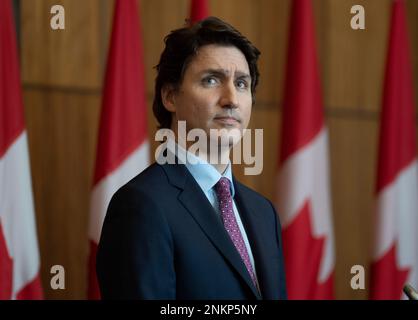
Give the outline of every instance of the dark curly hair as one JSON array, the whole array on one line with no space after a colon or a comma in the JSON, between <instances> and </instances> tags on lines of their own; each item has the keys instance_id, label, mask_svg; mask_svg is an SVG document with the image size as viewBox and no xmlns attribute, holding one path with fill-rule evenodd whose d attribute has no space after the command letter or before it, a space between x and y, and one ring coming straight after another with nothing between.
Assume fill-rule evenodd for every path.
<instances>
[{"instance_id":1,"label":"dark curly hair","mask_svg":"<svg viewBox=\"0 0 418 320\"><path fill-rule=\"evenodd\" d=\"M244 55L249 66L251 81L251 89L253 105L255 102L255 90L258 83L259 75L257 63L260 52L251 42L232 26L218 18L214 17L209 17L193 25L174 30L164 38L165 48L161 55L159 63L156 67L157 75L155 82L155 94L153 104L153 111L155 116L159 123L159 128L171 128L172 113L163 106L161 94L161 89L166 85L171 85L175 89L179 88L183 79L184 74L189 64L197 53L200 47L211 44L216 44L224 46L233 46L239 49Z\"/></svg>"}]
</instances>

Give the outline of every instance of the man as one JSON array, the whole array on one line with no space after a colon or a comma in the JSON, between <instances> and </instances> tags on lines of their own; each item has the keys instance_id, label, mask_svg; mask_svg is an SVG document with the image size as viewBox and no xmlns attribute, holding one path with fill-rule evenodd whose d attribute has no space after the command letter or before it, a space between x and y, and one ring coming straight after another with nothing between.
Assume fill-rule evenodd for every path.
<instances>
[{"instance_id":1,"label":"man","mask_svg":"<svg viewBox=\"0 0 418 320\"><path fill-rule=\"evenodd\" d=\"M171 129L175 135L155 163L118 190L111 200L102 230L97 257L97 272L102 298L125 299L286 299L286 293L279 219L270 201L236 181L232 174L230 161L214 161L209 165L210 153L217 152L216 160L228 159L230 150L249 123L258 77L257 59L260 53L249 41L230 25L212 16L192 26L173 31L165 39L166 46L158 63L153 110L161 128ZM178 133L179 123L185 123L187 132L198 129L203 130L207 137L198 153L189 152L190 143L184 143ZM175 164L159 164L167 154L175 155ZM217 146L209 148L207 144Z\"/></svg>"}]
</instances>

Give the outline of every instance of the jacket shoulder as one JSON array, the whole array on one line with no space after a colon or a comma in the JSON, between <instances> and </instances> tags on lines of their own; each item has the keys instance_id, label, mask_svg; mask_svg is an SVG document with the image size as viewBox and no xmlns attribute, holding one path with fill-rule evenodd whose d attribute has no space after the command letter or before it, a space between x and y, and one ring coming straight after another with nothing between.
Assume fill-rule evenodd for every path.
<instances>
[{"instance_id":1,"label":"jacket shoulder","mask_svg":"<svg viewBox=\"0 0 418 320\"><path fill-rule=\"evenodd\" d=\"M146 193L149 191L153 190L164 185L164 182L168 182L166 175L164 171L160 165L155 162L145 169L122 186L121 186L117 192L121 192L127 189L140 191Z\"/></svg>"}]
</instances>

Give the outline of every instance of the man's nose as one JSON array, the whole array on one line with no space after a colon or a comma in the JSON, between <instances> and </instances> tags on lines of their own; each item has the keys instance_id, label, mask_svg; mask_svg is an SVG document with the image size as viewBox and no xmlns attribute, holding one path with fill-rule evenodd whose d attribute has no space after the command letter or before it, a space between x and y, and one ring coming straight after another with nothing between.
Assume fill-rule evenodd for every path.
<instances>
[{"instance_id":1,"label":"man's nose","mask_svg":"<svg viewBox=\"0 0 418 320\"><path fill-rule=\"evenodd\" d=\"M237 90L235 86L235 84L230 81L227 82L222 88L221 96L221 100L220 103L222 107L227 108L237 108L238 106L238 101Z\"/></svg>"}]
</instances>

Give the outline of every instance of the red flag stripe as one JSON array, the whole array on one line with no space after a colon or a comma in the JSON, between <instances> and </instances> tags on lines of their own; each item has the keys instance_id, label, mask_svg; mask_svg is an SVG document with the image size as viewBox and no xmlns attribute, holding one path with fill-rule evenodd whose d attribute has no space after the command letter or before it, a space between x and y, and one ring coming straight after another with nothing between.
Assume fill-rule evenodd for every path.
<instances>
[{"instance_id":1,"label":"red flag stripe","mask_svg":"<svg viewBox=\"0 0 418 320\"><path fill-rule=\"evenodd\" d=\"M204 19L209 16L209 8L207 0L191 0L190 11L190 19L192 24L199 21Z\"/></svg>"},{"instance_id":2,"label":"red flag stripe","mask_svg":"<svg viewBox=\"0 0 418 320\"><path fill-rule=\"evenodd\" d=\"M115 10L110 47L106 72L99 132L99 136L94 179L94 185L117 168L127 157L145 141L147 136L146 113L145 89L142 47L142 38L139 28L140 27L137 4L135 0L117 0L115 4Z\"/></svg>"},{"instance_id":3,"label":"red flag stripe","mask_svg":"<svg viewBox=\"0 0 418 320\"><path fill-rule=\"evenodd\" d=\"M320 80L317 64L317 59L313 16L311 0L294 0L292 8L288 52L288 56L283 108L283 119L287 120L282 122L282 141L280 157L280 163L283 163L288 157L311 141L320 131L323 126L322 103Z\"/></svg>"},{"instance_id":4,"label":"red flag stripe","mask_svg":"<svg viewBox=\"0 0 418 320\"><path fill-rule=\"evenodd\" d=\"M96 253L102 225L111 196L123 185L144 169L149 164L149 146L147 140L147 115L142 47L138 9L136 0L116 0L114 14L112 32L103 92L101 113L93 190L91 196L90 221L89 230L90 252L88 267L89 271L88 288L88 299L99 299L100 295L95 268Z\"/></svg>"},{"instance_id":5,"label":"red flag stripe","mask_svg":"<svg viewBox=\"0 0 418 320\"><path fill-rule=\"evenodd\" d=\"M24 130L23 106L20 85L20 75L18 67L18 59L16 39L16 34L12 14L11 2L8 0L1 0L0 5L0 81L0 158L4 156L8 148Z\"/></svg>"},{"instance_id":6,"label":"red flag stripe","mask_svg":"<svg viewBox=\"0 0 418 320\"><path fill-rule=\"evenodd\" d=\"M9 254L8 249L5 238L1 218L0 220L0 264L1 268L0 275L0 300L10 299L12 296L13 271L13 261Z\"/></svg>"},{"instance_id":7,"label":"red flag stripe","mask_svg":"<svg viewBox=\"0 0 418 320\"><path fill-rule=\"evenodd\" d=\"M418 225L418 164L416 154L416 138L412 70L407 28L405 2L401 0L393 1L392 7L391 26L389 39L381 118L378 166L376 188L377 208L375 218L375 233L371 274L370 299L399 299L403 297L402 288L408 282L414 287L418 286L418 234L416 229Z\"/></svg>"},{"instance_id":8,"label":"red flag stripe","mask_svg":"<svg viewBox=\"0 0 418 320\"><path fill-rule=\"evenodd\" d=\"M1 178L0 187L0 296L6 299L41 299L43 295L39 275L39 256L34 215L33 197L32 192L28 151L24 120L24 116L15 28L13 18L11 0L1 0L0 5L0 174Z\"/></svg>"},{"instance_id":9,"label":"red flag stripe","mask_svg":"<svg viewBox=\"0 0 418 320\"><path fill-rule=\"evenodd\" d=\"M288 294L288 299L334 299L334 290L333 285L335 264L334 241L329 182L328 147L328 136L323 117L321 90L316 51L314 24L311 0L293 0L291 18L282 120L281 150L279 164L281 169L278 184L278 209L283 227L283 246Z\"/></svg>"},{"instance_id":10,"label":"red flag stripe","mask_svg":"<svg viewBox=\"0 0 418 320\"><path fill-rule=\"evenodd\" d=\"M404 1L396 1L393 5L391 28L388 53L381 119L378 172L378 176L376 190L378 192L393 181L399 172L410 164L416 157L416 144L414 103L412 70Z\"/></svg>"}]
</instances>

